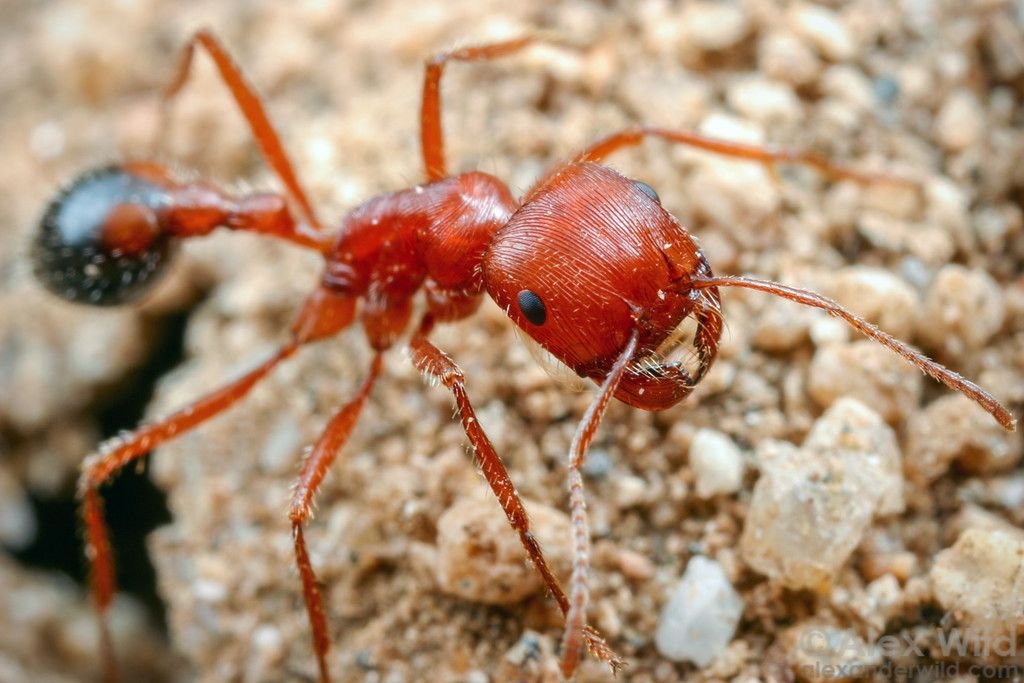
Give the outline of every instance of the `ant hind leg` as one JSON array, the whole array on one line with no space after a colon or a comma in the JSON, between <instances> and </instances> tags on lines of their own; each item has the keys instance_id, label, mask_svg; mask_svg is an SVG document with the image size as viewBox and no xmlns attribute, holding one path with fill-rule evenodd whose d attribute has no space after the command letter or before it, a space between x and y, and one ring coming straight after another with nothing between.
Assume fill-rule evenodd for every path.
<instances>
[{"instance_id":1,"label":"ant hind leg","mask_svg":"<svg viewBox=\"0 0 1024 683\"><path fill-rule=\"evenodd\" d=\"M318 289L307 301L293 323L291 339L266 361L238 379L212 392L159 421L140 427L130 434L109 441L83 463L78 492L81 501L91 588L99 619L101 646L107 683L117 680L117 668L105 613L116 591L116 574L108 531L104 518L99 488L125 466L138 459L161 444L169 441L227 410L242 399L279 364L293 355L301 346L336 334L350 322L354 306L351 301L330 296Z\"/></svg>"},{"instance_id":2,"label":"ant hind leg","mask_svg":"<svg viewBox=\"0 0 1024 683\"><path fill-rule=\"evenodd\" d=\"M90 588L98 615L105 679L110 683L118 679L116 660L106 618L107 611L116 591L116 571L99 488L125 466L145 455L157 446L171 440L230 408L245 396L280 363L292 355L299 348L300 342L292 341L259 366L237 380L209 394L162 420L141 427L126 436L118 437L101 446L99 451L84 461L79 481L79 495L86 542L86 556L89 566Z\"/></svg>"}]
</instances>

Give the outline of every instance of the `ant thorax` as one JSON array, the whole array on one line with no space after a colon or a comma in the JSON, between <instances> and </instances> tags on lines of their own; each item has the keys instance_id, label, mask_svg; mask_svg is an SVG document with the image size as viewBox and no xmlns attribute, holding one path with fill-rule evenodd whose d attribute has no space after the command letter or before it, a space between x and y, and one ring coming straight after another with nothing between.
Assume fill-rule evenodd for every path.
<instances>
[{"instance_id":1,"label":"ant thorax","mask_svg":"<svg viewBox=\"0 0 1024 683\"><path fill-rule=\"evenodd\" d=\"M376 197L355 208L345 219L332 247L327 254L323 285L333 291L364 299L367 309L383 308L394 309L396 304L404 305L422 288L426 289L428 309L440 320L460 319L475 309L483 290L481 263L484 252L497 230L508 222L517 205L503 182L485 173L471 172Z\"/></svg>"}]
</instances>

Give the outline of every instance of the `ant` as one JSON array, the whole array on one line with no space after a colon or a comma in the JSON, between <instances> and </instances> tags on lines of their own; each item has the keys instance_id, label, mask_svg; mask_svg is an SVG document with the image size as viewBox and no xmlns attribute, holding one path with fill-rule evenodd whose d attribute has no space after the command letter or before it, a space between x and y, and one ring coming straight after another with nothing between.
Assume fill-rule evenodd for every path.
<instances>
[{"instance_id":1,"label":"ant","mask_svg":"<svg viewBox=\"0 0 1024 683\"><path fill-rule=\"evenodd\" d=\"M976 401L1009 431L1016 427L1012 414L987 392L828 299L813 292L751 277L714 275L695 238L662 207L656 191L601 164L611 153L651 137L773 167L787 162L811 166L828 177L864 183L901 180L847 170L813 154L732 143L664 128L638 127L611 134L554 168L517 201L502 181L479 170L450 175L444 154L440 86L446 64L489 60L516 53L534 41L529 37L442 52L427 60L420 117L425 183L372 198L350 211L334 234L325 233L260 100L217 37L202 29L183 48L174 77L163 95L164 113L188 79L194 54L200 47L209 54L285 192L233 196L206 182L182 182L156 163L125 163L85 172L55 197L43 216L33 249L35 272L45 286L67 300L101 306L126 303L144 293L164 270L177 240L205 235L219 227L265 234L320 253L325 260L321 281L301 306L287 340L276 353L250 372L165 418L101 445L83 464L79 489L106 676L118 676L105 615L115 592L114 566L99 488L127 464L233 406L278 365L304 346L336 335L358 320L374 353L363 382L352 399L334 414L302 464L288 510L297 565L321 683L329 682L327 614L303 536L317 489L351 432L384 366L383 353L403 339L415 368L451 391L478 466L565 619L559 666L566 679L571 679L585 647L615 671L624 663L587 621L590 538L581 470L590 443L612 398L649 412L667 408L686 398L714 364L723 327L719 288L749 288L823 310L896 353L938 381ZM508 471L477 420L460 367L428 339L435 325L463 320L476 310L486 292L524 332L562 363L599 386L575 433L567 460L573 558L569 591L565 591L547 562ZM691 317L696 324L687 363L671 359L684 343L679 327ZM413 303L422 289L426 312L413 321Z\"/></svg>"}]
</instances>

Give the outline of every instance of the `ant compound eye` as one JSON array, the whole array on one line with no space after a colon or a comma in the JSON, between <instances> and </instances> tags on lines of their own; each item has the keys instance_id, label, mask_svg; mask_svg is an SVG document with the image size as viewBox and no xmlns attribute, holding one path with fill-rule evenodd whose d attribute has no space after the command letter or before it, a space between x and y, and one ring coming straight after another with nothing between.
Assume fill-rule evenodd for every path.
<instances>
[{"instance_id":1,"label":"ant compound eye","mask_svg":"<svg viewBox=\"0 0 1024 683\"><path fill-rule=\"evenodd\" d=\"M83 174L51 201L44 214L32 246L32 260L36 277L48 290L68 301L103 306L122 304L137 298L149 288L163 271L172 253L173 243L161 228L157 212L168 200L163 188L148 180L118 167L107 167Z\"/></svg>"},{"instance_id":2,"label":"ant compound eye","mask_svg":"<svg viewBox=\"0 0 1024 683\"><path fill-rule=\"evenodd\" d=\"M531 290L523 290L519 292L517 299L520 310L530 323L538 326L543 325L546 319L546 309L545 305L539 296Z\"/></svg>"},{"instance_id":3,"label":"ant compound eye","mask_svg":"<svg viewBox=\"0 0 1024 683\"><path fill-rule=\"evenodd\" d=\"M660 198L657 192L648 184L638 180L633 180L638 189L654 201L660 204Z\"/></svg>"}]
</instances>

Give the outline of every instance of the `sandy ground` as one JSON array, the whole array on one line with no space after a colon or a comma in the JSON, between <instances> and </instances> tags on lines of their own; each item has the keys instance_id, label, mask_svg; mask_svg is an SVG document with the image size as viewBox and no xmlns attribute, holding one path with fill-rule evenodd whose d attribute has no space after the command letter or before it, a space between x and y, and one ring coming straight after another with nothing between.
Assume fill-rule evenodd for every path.
<instances>
[{"instance_id":1,"label":"sandy ground","mask_svg":"<svg viewBox=\"0 0 1024 683\"><path fill-rule=\"evenodd\" d=\"M603 134L630 124L647 123L814 150L853 168L901 173L920 184L917 191L829 182L807 169L784 169L776 182L765 170L651 142L614 158L613 166L656 187L665 205L698 236L717 272L746 273L817 287L977 381L1020 412L1024 383L1024 170L1024 6L996 0L895 4L873 0L817 5L760 0L732 3L605 2L207 2L7 2L0 52L0 453L0 524L6 547L24 543L34 530L23 492L64 490L96 438L95 410L143 361L160 317L200 300L188 319L184 363L163 378L149 415L163 415L257 363L282 341L295 308L316 280L319 265L308 254L243 235L219 235L184 246L176 271L142 307L98 312L57 303L32 283L25 250L35 220L54 187L85 167L149 153L157 93L189 32L205 24L223 38L265 98L303 179L329 223L366 197L419 181L418 101L423 58L437 49L540 30L578 48L539 47L500 63L452 67L444 85L451 165L494 172L520 194L546 169ZM727 328L721 359L690 401L655 415L613 404L593 449L587 477L594 542L591 620L628 661L628 681L810 679L800 634L813 627L855 638L865 664L954 663L962 680L976 680L969 657L882 658L867 647L885 634L928 639L949 608L955 620L971 610L942 589L935 558L966 530L1003 531L1017 544L1024 493L1020 435L1004 436L966 409L934 403L947 392L855 340L825 316L755 294L725 293ZM347 681L553 681L561 621L550 600L538 591L512 605L489 605L441 590L439 520L458 500L477 499L480 518L465 519L505 537L477 539L484 557L501 556L491 545L514 544L472 463L446 391L426 386L396 347L365 415L323 488L308 542L326 592L335 678ZM267 380L237 409L157 452L150 468L167 495L174 521L149 537L168 614L169 641L155 634L129 600L119 607L115 636L132 680L269 681L312 680L315 671L284 510L302 451L361 380L370 359L359 329L305 351ZM801 445L824 410L844 394L864 401L891 426L902 460L903 505L874 511L821 585L797 587L750 558L758 553L740 544L759 471L779 440ZM592 392L576 392L540 369L501 312L488 303L474 318L433 335L464 369L482 422L530 503L565 510L564 461L570 438ZM91 680L98 669L90 631L81 590L51 575L4 561L0 578L8 602L0 637L0 680ZM160 158L237 191L277 188L212 70L204 61L180 101L173 130L165 132ZM743 602L732 643L705 669L662 657L653 641L660 612L693 555L716 559ZM725 433L740 451L743 485L720 495L702 496L689 448L702 427ZM609 681L607 669L587 659L577 681ZM968 562L967 585L991 578ZM952 669L932 669L925 679L950 678Z\"/></svg>"}]
</instances>

